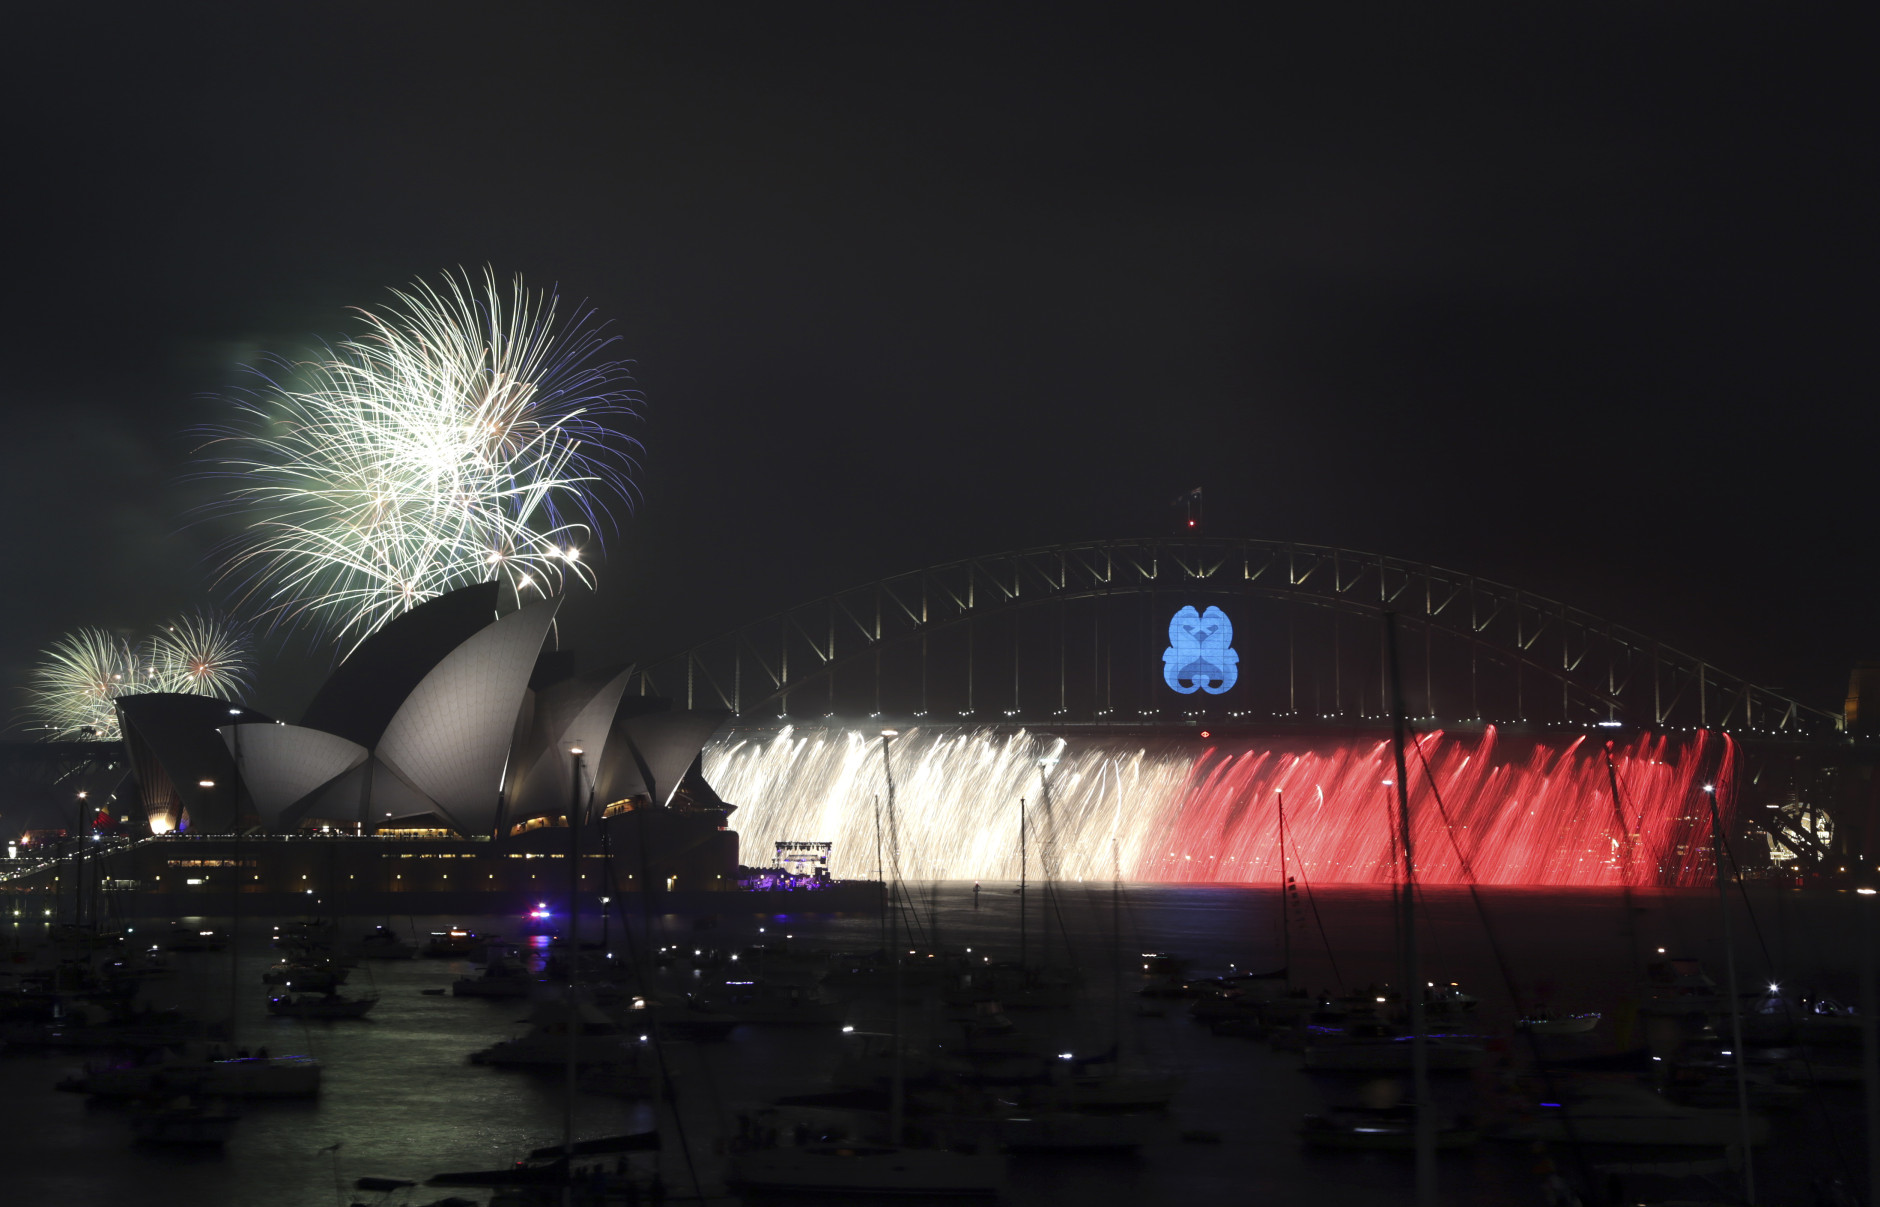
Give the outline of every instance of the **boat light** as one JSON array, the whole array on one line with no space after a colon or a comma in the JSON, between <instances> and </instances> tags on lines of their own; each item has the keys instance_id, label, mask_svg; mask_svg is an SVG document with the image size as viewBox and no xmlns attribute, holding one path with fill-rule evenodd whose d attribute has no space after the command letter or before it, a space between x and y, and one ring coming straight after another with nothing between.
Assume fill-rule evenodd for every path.
<instances>
[{"instance_id":1,"label":"boat light","mask_svg":"<svg viewBox=\"0 0 1880 1207\"><path fill-rule=\"evenodd\" d=\"M846 1034L854 1031L853 1025L844 1025L842 1028L842 1032Z\"/></svg>"},{"instance_id":2,"label":"boat light","mask_svg":"<svg viewBox=\"0 0 1880 1207\"><path fill-rule=\"evenodd\" d=\"M1059 1059L1067 1061L1073 1059L1073 1054L1068 1052L1059 1054Z\"/></svg>"}]
</instances>

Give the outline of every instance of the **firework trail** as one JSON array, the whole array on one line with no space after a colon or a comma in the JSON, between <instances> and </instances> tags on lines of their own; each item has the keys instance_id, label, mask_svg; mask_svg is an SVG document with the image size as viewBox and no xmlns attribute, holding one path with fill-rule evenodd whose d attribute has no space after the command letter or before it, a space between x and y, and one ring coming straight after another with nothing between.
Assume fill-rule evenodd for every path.
<instances>
[{"instance_id":1,"label":"firework trail","mask_svg":"<svg viewBox=\"0 0 1880 1207\"><path fill-rule=\"evenodd\" d=\"M1393 760L1388 740L1292 737L1210 744L1187 738L1078 736L1066 741L1021 731L976 728L906 730L892 744L902 871L914 878L1016 879L1020 798L1028 803L1033 876L1045 870L1068 881L1107 881L1119 855L1123 876L1157 882L1273 884L1280 875L1278 799L1284 793L1288 858L1313 883L1390 883L1400 874L1393 842ZM1618 836L1602 752L1585 740L1506 739L1492 726L1477 736L1424 735L1411 766L1418 874L1425 883L1464 883L1463 855L1481 883L1539 885L1696 885L1709 879L1709 815L1700 788L1714 779L1725 798L1739 758L1728 738L1705 733L1679 738L1647 733L1613 750L1632 836ZM874 799L885 794L880 739L869 731L834 726L732 731L705 750L705 777L734 805L746 863L759 863L777 840L832 840L834 875L861 878L875 875ZM1041 763L1048 761L1050 803L1042 800ZM1432 777L1448 818L1436 808Z\"/></svg>"},{"instance_id":2,"label":"firework trail","mask_svg":"<svg viewBox=\"0 0 1880 1207\"><path fill-rule=\"evenodd\" d=\"M624 363L602 355L611 342L584 312L558 328L555 293L527 290L518 277L506 291L488 271L478 284L465 275L393 292L395 303L359 314L365 330L334 345L318 360L293 364L238 405L239 419L214 440L217 470L235 483L218 509L246 521L224 567L246 601L277 624L306 624L333 637L347 652L388 621L426 599L494 577L506 582L519 600L527 592L554 593L570 579L592 586L593 572L583 553L611 520L611 504L630 504L636 443L609 424L634 414Z\"/></svg>"},{"instance_id":3,"label":"firework trail","mask_svg":"<svg viewBox=\"0 0 1880 1207\"><path fill-rule=\"evenodd\" d=\"M47 740L114 741L121 739L115 700L126 695L157 692L187 693L232 698L249 686L253 660L245 631L213 615L198 613L161 626L155 636L136 645L104 629L83 628L59 638L45 651L30 677L24 722Z\"/></svg>"}]
</instances>

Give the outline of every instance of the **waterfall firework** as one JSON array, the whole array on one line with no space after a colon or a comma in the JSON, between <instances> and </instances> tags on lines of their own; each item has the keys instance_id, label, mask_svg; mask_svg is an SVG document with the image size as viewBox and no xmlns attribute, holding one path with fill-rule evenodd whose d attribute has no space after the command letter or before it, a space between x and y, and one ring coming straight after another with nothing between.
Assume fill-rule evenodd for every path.
<instances>
[{"instance_id":1,"label":"waterfall firework","mask_svg":"<svg viewBox=\"0 0 1880 1207\"><path fill-rule=\"evenodd\" d=\"M276 624L305 624L326 633L347 650L408 608L455 588L499 577L517 595L555 592L569 579L592 585L593 572L583 550L597 543L612 506L630 503L636 442L618 432L618 422L633 415L624 362L603 357L611 342L584 312L558 328L556 294L526 289L519 277L505 290L488 271L478 283L464 275L393 291L394 303L360 315L364 330L331 346L318 359L290 364L237 404L239 419L213 441L216 469L234 483L218 509L244 522L224 566L246 604Z\"/></svg>"},{"instance_id":2,"label":"waterfall firework","mask_svg":"<svg viewBox=\"0 0 1880 1207\"><path fill-rule=\"evenodd\" d=\"M138 645L101 628L81 628L56 640L44 653L31 675L24 721L48 740L115 741L121 737L114 700L129 694L167 692L232 697L248 687L253 662L245 631L213 616L198 613L161 626L156 634Z\"/></svg>"},{"instance_id":3,"label":"waterfall firework","mask_svg":"<svg viewBox=\"0 0 1880 1207\"><path fill-rule=\"evenodd\" d=\"M1276 884L1281 873L1279 810L1283 798L1288 872L1314 883L1390 883L1400 872L1395 842L1392 750L1388 740L1292 736L1227 744L1186 738L1081 736L1068 740L984 727L905 731L891 746L897 800L898 873L911 878L1017 879L1020 800L1026 801L1033 877L1047 872L1066 880L1108 880L1113 874L1144 881ZM1474 735L1424 734L1409 756L1417 874L1423 882L1545 885L1692 884L1709 880L1709 820L1701 785L1714 782L1726 801L1739 756L1729 738L1703 732L1684 739L1648 733L1612 751L1626 822L1618 824L1602 748L1583 738L1568 741L1504 736L1493 727ZM886 797L880 738L857 728L733 731L706 749L704 773L720 795L740 806L738 830L750 860L780 839L833 841L835 875L861 878L876 875L875 800Z\"/></svg>"}]
</instances>

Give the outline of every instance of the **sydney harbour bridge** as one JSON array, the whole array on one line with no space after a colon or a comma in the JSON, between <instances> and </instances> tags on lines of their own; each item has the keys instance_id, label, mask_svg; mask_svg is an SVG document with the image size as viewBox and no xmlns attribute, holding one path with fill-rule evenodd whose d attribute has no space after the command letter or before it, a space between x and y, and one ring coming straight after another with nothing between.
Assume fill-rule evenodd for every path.
<instances>
[{"instance_id":1,"label":"sydney harbour bridge","mask_svg":"<svg viewBox=\"0 0 1880 1207\"><path fill-rule=\"evenodd\" d=\"M1692 885L1713 877L1712 801L1732 860L1756 875L1821 880L1872 874L1880 830L1873 822L1880 746L1835 713L1747 681L1708 661L1580 608L1489 580L1388 556L1289 542L1188 537L1075 543L971 558L901 574L811 601L637 668L627 690L728 719L704 753L704 775L735 813L746 862L760 862L777 841L833 842L836 875L1012 879L1025 847L1029 872L1076 880L1387 882L1402 874L1393 822L1392 700L1400 699L1414 739L1407 762L1418 877L1432 883ZM115 743L16 744L0 749L10 796L59 815L125 776L125 754Z\"/></svg>"},{"instance_id":2,"label":"sydney harbour bridge","mask_svg":"<svg viewBox=\"0 0 1880 1207\"><path fill-rule=\"evenodd\" d=\"M1669 885L1708 882L1713 868L1709 789L1714 789L1732 858L1767 875L1843 876L1867 865L1872 761L1845 730L1842 714L1799 701L1602 616L1504 584L1404 559L1290 541L1183 538L1085 542L971 558L898 575L820 598L641 667L635 690L733 714L707 755L707 777L733 802L747 853L783 839L835 841L839 872L871 875L881 863L876 806L895 779L895 856L908 876L1016 876L1021 811L1052 873L1071 879L1262 881L1288 867L1322 882L1387 881L1399 871L1391 833L1390 671L1385 620L1396 628L1396 671L1416 741L1409 772L1419 875L1436 882Z\"/></svg>"}]
</instances>

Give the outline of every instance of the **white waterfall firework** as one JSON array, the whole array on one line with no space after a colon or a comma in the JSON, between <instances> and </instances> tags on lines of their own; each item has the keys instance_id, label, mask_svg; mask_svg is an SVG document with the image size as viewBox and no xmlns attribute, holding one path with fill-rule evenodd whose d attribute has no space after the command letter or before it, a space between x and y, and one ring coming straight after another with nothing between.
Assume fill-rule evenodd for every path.
<instances>
[{"instance_id":1,"label":"white waterfall firework","mask_svg":"<svg viewBox=\"0 0 1880 1207\"><path fill-rule=\"evenodd\" d=\"M1031 875L1050 873L1065 880L1108 881L1119 865L1127 876L1164 824L1159 812L1141 805L1179 795L1193 761L1143 749L1066 751L1059 739L984 727L960 730L909 730L891 741L898 843L900 875L910 878L1018 878L1021 799L1025 802ZM723 798L741 806L736 818L746 863L762 863L777 840L833 840L834 876L873 877L877 868L874 802L887 794L880 737L858 728L801 731L788 727L762 736L733 734L705 750L705 776ZM1050 804L1044 805L1044 778L1048 776Z\"/></svg>"},{"instance_id":2,"label":"white waterfall firework","mask_svg":"<svg viewBox=\"0 0 1880 1207\"><path fill-rule=\"evenodd\" d=\"M1211 740L1200 731L1162 733L1084 732L1068 741L993 727L906 731L890 743L896 803L892 825L881 824L883 857L877 863L877 803L887 796L879 731L833 724L819 728L733 731L705 751L705 777L740 811L734 816L748 864L761 864L777 841L833 841L832 870L837 877L874 877L879 866L906 879L1016 879L1019 869L1019 801L1026 800L1030 876L1049 874L1064 882L1108 880L1118 870L1129 880L1277 885L1284 874L1307 884L1389 884L1400 875L1391 739L1381 734L1247 733ZM1708 879L1707 814L1691 815L1703 783L1732 801L1739 757L1727 736L1703 733L1680 737L1642 731L1611 751L1617 780L1625 785L1630 848L1613 831L1614 809L1604 747L1582 735L1504 735L1490 725L1477 734L1419 734L1410 785L1418 874L1425 884L1689 885Z\"/></svg>"},{"instance_id":3,"label":"white waterfall firework","mask_svg":"<svg viewBox=\"0 0 1880 1207\"><path fill-rule=\"evenodd\" d=\"M161 626L156 635L138 645L101 628L81 628L53 642L31 674L25 718L27 725L49 740L116 741L121 737L114 701L129 694L168 692L233 697L248 687L253 660L244 631L212 616L197 613Z\"/></svg>"},{"instance_id":4,"label":"white waterfall firework","mask_svg":"<svg viewBox=\"0 0 1880 1207\"><path fill-rule=\"evenodd\" d=\"M216 439L218 470L235 481L221 509L246 521L225 570L244 587L244 600L277 623L307 623L330 634L348 650L391 619L424 600L468 584L500 578L517 594L557 591L569 578L592 585L593 573L582 551L596 542L611 505L629 502L635 443L608 424L633 414L624 363L601 357L610 342L583 314L557 330L555 294L526 290L519 277L505 291L487 271L479 284L464 276L393 292L396 303L361 315L364 333L338 342L319 360L295 364L239 405L242 419Z\"/></svg>"}]
</instances>

